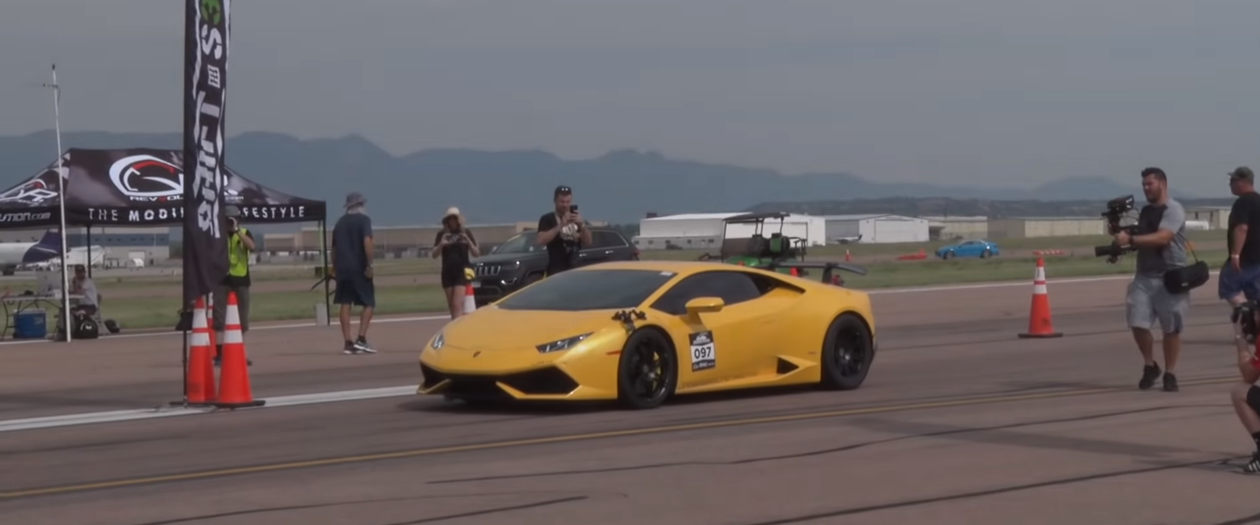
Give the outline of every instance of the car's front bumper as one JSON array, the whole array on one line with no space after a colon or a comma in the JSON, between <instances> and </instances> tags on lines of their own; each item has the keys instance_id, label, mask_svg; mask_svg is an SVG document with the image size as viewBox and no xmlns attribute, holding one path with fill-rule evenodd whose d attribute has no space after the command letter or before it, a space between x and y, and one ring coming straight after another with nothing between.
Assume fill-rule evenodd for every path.
<instances>
[{"instance_id":1,"label":"car's front bumper","mask_svg":"<svg viewBox=\"0 0 1260 525\"><path fill-rule=\"evenodd\" d=\"M467 399L495 398L499 399L588 401L616 399L616 372L619 361L618 353L594 352L578 354L559 352L553 355L511 351L482 351L446 345L440 351L428 348L422 352L419 361L421 376L417 394L436 395Z\"/></svg>"}]
</instances>

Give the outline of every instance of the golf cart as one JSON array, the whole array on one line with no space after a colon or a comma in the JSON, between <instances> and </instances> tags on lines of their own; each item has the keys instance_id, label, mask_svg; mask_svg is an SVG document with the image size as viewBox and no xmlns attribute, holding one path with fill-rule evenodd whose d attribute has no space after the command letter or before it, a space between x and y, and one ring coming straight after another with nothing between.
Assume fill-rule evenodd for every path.
<instances>
[{"instance_id":1,"label":"golf cart","mask_svg":"<svg viewBox=\"0 0 1260 525\"><path fill-rule=\"evenodd\" d=\"M832 270L839 269L863 275L867 273L865 268L850 264L829 262L805 262L807 242L804 238L783 235L784 223L791 214L784 212L766 212L762 213L746 213L723 219L723 237L719 255L706 253L700 256L699 260L717 259L727 263L764 269L804 277L809 275L808 269L822 269L822 282L843 286L845 281ZM748 237L730 237L730 224L752 224L753 233ZM767 220L778 220L778 231L765 234Z\"/></svg>"}]
</instances>

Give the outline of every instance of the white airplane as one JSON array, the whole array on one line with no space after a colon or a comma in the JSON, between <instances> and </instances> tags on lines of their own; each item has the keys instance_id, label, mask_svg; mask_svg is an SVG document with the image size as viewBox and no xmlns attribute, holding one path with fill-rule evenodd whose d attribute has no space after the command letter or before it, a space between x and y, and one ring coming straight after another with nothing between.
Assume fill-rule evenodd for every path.
<instances>
[{"instance_id":1,"label":"white airplane","mask_svg":"<svg viewBox=\"0 0 1260 525\"><path fill-rule=\"evenodd\" d=\"M66 256L66 264L72 267L76 265L90 265L98 268L103 261L106 253L104 249L101 245L93 245L89 247L74 247L70 248ZM60 269L61 257L55 256L50 259L40 262L20 265L19 270L24 268L38 270L56 270ZM88 258L89 252L91 255L91 260L89 264Z\"/></svg>"},{"instance_id":2,"label":"white airplane","mask_svg":"<svg viewBox=\"0 0 1260 525\"><path fill-rule=\"evenodd\" d=\"M7 276L13 275L19 265L28 265L41 262L60 257L61 253L60 247L61 243L59 233L49 229L39 241L31 243L13 242L0 242L0 273Z\"/></svg>"}]
</instances>

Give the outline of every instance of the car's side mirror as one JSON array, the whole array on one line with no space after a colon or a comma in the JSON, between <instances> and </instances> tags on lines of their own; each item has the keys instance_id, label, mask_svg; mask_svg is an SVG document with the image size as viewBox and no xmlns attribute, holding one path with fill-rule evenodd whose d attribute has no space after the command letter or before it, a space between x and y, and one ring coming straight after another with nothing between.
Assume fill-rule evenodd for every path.
<instances>
[{"instance_id":1,"label":"car's side mirror","mask_svg":"<svg viewBox=\"0 0 1260 525\"><path fill-rule=\"evenodd\" d=\"M689 315L694 315L704 313L718 312L722 310L724 306L724 302L721 298L715 297L698 297L687 302L685 307Z\"/></svg>"}]
</instances>

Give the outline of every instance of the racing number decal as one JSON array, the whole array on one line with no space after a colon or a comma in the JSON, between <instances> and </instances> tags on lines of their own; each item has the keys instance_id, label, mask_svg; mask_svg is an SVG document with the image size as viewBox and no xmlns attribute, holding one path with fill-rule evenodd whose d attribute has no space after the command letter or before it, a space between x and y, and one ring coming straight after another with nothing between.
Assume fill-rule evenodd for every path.
<instances>
[{"instance_id":1,"label":"racing number decal","mask_svg":"<svg viewBox=\"0 0 1260 525\"><path fill-rule=\"evenodd\" d=\"M692 371L697 371L715 368L716 363L715 347L711 330L704 332L689 334Z\"/></svg>"}]
</instances>

